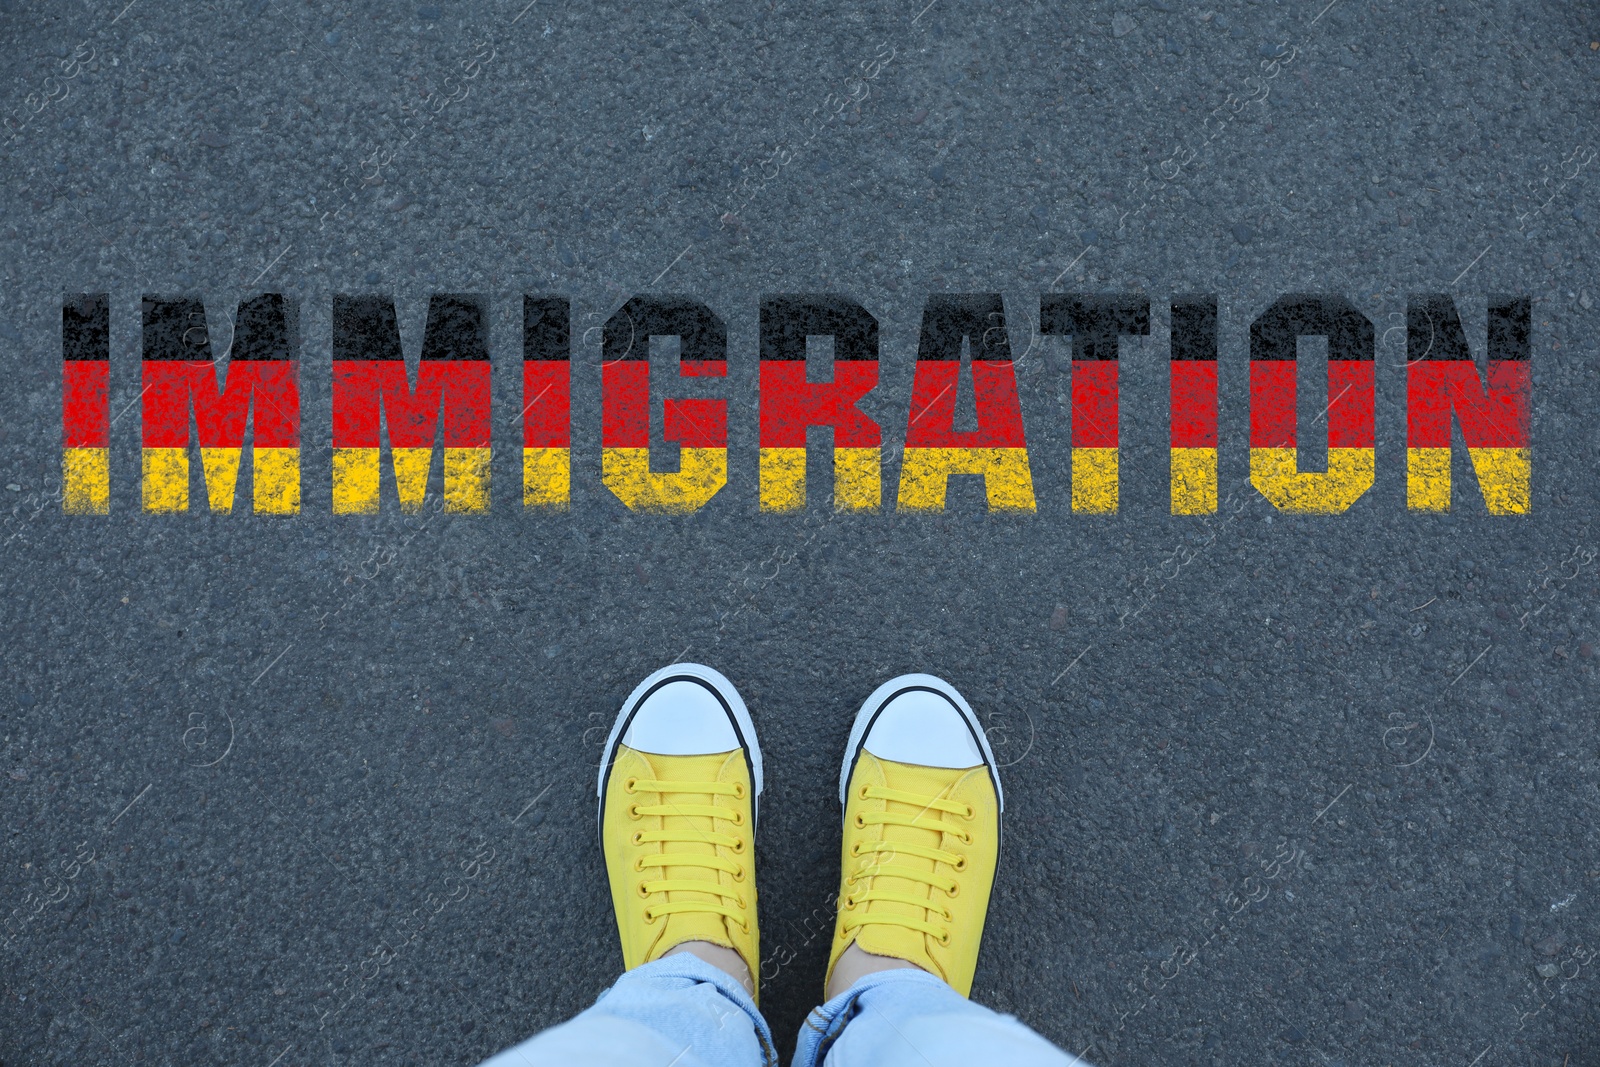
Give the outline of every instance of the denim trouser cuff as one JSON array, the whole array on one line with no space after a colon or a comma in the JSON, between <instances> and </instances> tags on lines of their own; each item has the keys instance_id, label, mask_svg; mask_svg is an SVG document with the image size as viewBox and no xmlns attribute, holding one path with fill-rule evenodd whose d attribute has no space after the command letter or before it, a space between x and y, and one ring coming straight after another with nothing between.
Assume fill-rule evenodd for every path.
<instances>
[{"instance_id":1,"label":"denim trouser cuff","mask_svg":"<svg viewBox=\"0 0 1600 1067\"><path fill-rule=\"evenodd\" d=\"M626 995L630 986L649 988L661 979L679 979L708 984L714 987L732 1007L743 1013L755 1031L765 1052L765 1059L768 1064L776 1063L776 1054L770 1029L751 996L739 982L726 972L688 952L679 952L647 963L626 972L597 1001L596 1006L602 1005L606 999L620 992ZM726 1020L725 1015L717 1020L720 1027Z\"/></svg>"},{"instance_id":2,"label":"denim trouser cuff","mask_svg":"<svg viewBox=\"0 0 1600 1067\"><path fill-rule=\"evenodd\" d=\"M862 995L875 988L897 984L914 985L927 985L958 996L948 984L935 976L921 970L900 968L875 972L864 976L844 991L811 1012L801 1028L794 1061L795 1067L813 1067L822 1063L829 1049L858 1010L857 1002Z\"/></svg>"}]
</instances>

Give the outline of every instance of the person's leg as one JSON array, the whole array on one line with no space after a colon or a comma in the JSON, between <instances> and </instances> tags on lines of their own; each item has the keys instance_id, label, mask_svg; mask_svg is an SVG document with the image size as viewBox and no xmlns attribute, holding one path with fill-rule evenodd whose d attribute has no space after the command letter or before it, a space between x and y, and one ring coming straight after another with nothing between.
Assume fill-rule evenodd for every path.
<instances>
[{"instance_id":1,"label":"person's leg","mask_svg":"<svg viewBox=\"0 0 1600 1067\"><path fill-rule=\"evenodd\" d=\"M797 1045L795 1067L829 1063L869 1063L911 1067L963 1067L991 1063L1063 1067L1078 1062L1014 1019L969 1001L999 850L1002 795L995 761L977 716L953 686L929 675L906 675L879 686L858 713L841 770L840 797L844 807L842 882L823 1005L808 1017Z\"/></svg>"},{"instance_id":2,"label":"person's leg","mask_svg":"<svg viewBox=\"0 0 1600 1067\"><path fill-rule=\"evenodd\" d=\"M868 1063L884 1067L982 1067L989 1064L1004 1064L1008 1067L1068 1067L1084 1063L1056 1047L1012 1016L1000 1014L963 996L944 981L918 968L881 970L867 975L811 1013L803 1025L794 1060L795 1067Z\"/></svg>"},{"instance_id":3,"label":"person's leg","mask_svg":"<svg viewBox=\"0 0 1600 1067\"><path fill-rule=\"evenodd\" d=\"M624 973L596 1004L579 1015L489 1059L481 1067L634 1067L638 1064L685 1067L756 1067L775 1062L770 1032L749 994L735 977L689 953L673 953Z\"/></svg>"},{"instance_id":4,"label":"person's leg","mask_svg":"<svg viewBox=\"0 0 1600 1067\"><path fill-rule=\"evenodd\" d=\"M719 673L696 664L677 664L651 674L628 698L606 743L598 784L601 840L627 972L586 1012L492 1058L484 1067L669 1064L675 1067L759 1067L776 1061L770 1031L755 1005L759 956L753 854L757 801L762 788L761 756L750 717L733 685Z\"/></svg>"}]
</instances>

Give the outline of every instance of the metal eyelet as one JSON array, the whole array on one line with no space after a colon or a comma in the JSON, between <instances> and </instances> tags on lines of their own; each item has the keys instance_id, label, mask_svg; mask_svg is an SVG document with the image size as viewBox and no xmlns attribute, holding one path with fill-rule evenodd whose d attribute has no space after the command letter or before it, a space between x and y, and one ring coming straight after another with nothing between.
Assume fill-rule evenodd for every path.
<instances>
[{"instance_id":1,"label":"metal eyelet","mask_svg":"<svg viewBox=\"0 0 1600 1067\"><path fill-rule=\"evenodd\" d=\"M636 792L636 785L639 780L635 777L629 777L624 784L624 792L631 795Z\"/></svg>"},{"instance_id":2,"label":"metal eyelet","mask_svg":"<svg viewBox=\"0 0 1600 1067\"><path fill-rule=\"evenodd\" d=\"M947 897L953 899L960 895L960 883L956 883L955 885L945 890Z\"/></svg>"},{"instance_id":3,"label":"metal eyelet","mask_svg":"<svg viewBox=\"0 0 1600 1067\"><path fill-rule=\"evenodd\" d=\"M746 789L742 783L735 783L735 791L733 795L736 800L743 800L746 795Z\"/></svg>"},{"instance_id":4,"label":"metal eyelet","mask_svg":"<svg viewBox=\"0 0 1600 1067\"><path fill-rule=\"evenodd\" d=\"M735 812L732 821L735 826L743 826L745 821L742 812Z\"/></svg>"},{"instance_id":5,"label":"metal eyelet","mask_svg":"<svg viewBox=\"0 0 1600 1067\"><path fill-rule=\"evenodd\" d=\"M862 785L858 791L858 798L862 800L868 800L868 786Z\"/></svg>"},{"instance_id":6,"label":"metal eyelet","mask_svg":"<svg viewBox=\"0 0 1600 1067\"><path fill-rule=\"evenodd\" d=\"M953 869L959 872L965 871L967 868L967 858L964 856L959 856L956 863L952 864Z\"/></svg>"},{"instance_id":7,"label":"metal eyelet","mask_svg":"<svg viewBox=\"0 0 1600 1067\"><path fill-rule=\"evenodd\" d=\"M943 918L947 922L953 922L953 914L947 909L943 909L941 913Z\"/></svg>"},{"instance_id":8,"label":"metal eyelet","mask_svg":"<svg viewBox=\"0 0 1600 1067\"><path fill-rule=\"evenodd\" d=\"M951 940L949 933L947 931L943 936L937 939L938 943L941 947L949 947Z\"/></svg>"},{"instance_id":9,"label":"metal eyelet","mask_svg":"<svg viewBox=\"0 0 1600 1067\"><path fill-rule=\"evenodd\" d=\"M631 820L636 820L642 818L642 815L637 804L631 804L628 809L628 814Z\"/></svg>"},{"instance_id":10,"label":"metal eyelet","mask_svg":"<svg viewBox=\"0 0 1600 1067\"><path fill-rule=\"evenodd\" d=\"M852 844L850 854L852 858L857 858L861 855L860 850L860 842L858 841Z\"/></svg>"},{"instance_id":11,"label":"metal eyelet","mask_svg":"<svg viewBox=\"0 0 1600 1067\"><path fill-rule=\"evenodd\" d=\"M737 871L733 872L732 876L736 882L744 882L746 878L746 873L743 867L740 867Z\"/></svg>"},{"instance_id":12,"label":"metal eyelet","mask_svg":"<svg viewBox=\"0 0 1600 1067\"><path fill-rule=\"evenodd\" d=\"M643 830L634 832L632 839L632 844L638 846L642 844Z\"/></svg>"},{"instance_id":13,"label":"metal eyelet","mask_svg":"<svg viewBox=\"0 0 1600 1067\"><path fill-rule=\"evenodd\" d=\"M746 909L747 905L745 898L741 896L736 898L737 907L741 910Z\"/></svg>"},{"instance_id":14,"label":"metal eyelet","mask_svg":"<svg viewBox=\"0 0 1600 1067\"><path fill-rule=\"evenodd\" d=\"M643 858L642 856L636 859L633 866L633 870L638 873L642 873L645 869L642 862Z\"/></svg>"},{"instance_id":15,"label":"metal eyelet","mask_svg":"<svg viewBox=\"0 0 1600 1067\"><path fill-rule=\"evenodd\" d=\"M842 905L845 910L854 911L858 903L852 895L847 895L843 898Z\"/></svg>"},{"instance_id":16,"label":"metal eyelet","mask_svg":"<svg viewBox=\"0 0 1600 1067\"><path fill-rule=\"evenodd\" d=\"M975 818L976 812L975 807L969 804L967 807L964 817L966 820L970 821Z\"/></svg>"},{"instance_id":17,"label":"metal eyelet","mask_svg":"<svg viewBox=\"0 0 1600 1067\"><path fill-rule=\"evenodd\" d=\"M860 813L855 818L854 823L855 829L865 829L866 825L864 818Z\"/></svg>"},{"instance_id":18,"label":"metal eyelet","mask_svg":"<svg viewBox=\"0 0 1600 1067\"><path fill-rule=\"evenodd\" d=\"M737 855L742 855L745 850L745 845L744 840L741 838L736 840L734 846L731 847L731 851Z\"/></svg>"},{"instance_id":19,"label":"metal eyelet","mask_svg":"<svg viewBox=\"0 0 1600 1067\"><path fill-rule=\"evenodd\" d=\"M649 893L646 888L646 884L642 881L636 884L637 892L641 899L647 899L650 894Z\"/></svg>"}]
</instances>

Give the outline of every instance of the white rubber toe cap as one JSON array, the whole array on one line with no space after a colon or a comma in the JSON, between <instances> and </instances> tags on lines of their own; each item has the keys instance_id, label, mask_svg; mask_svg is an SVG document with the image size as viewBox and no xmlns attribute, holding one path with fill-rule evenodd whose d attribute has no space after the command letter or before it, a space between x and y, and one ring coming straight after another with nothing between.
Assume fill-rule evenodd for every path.
<instances>
[{"instance_id":1,"label":"white rubber toe cap","mask_svg":"<svg viewBox=\"0 0 1600 1067\"><path fill-rule=\"evenodd\" d=\"M971 729L960 711L942 694L923 689L911 689L896 695L876 715L862 743L865 750L880 758L900 763L941 768L970 768L983 765L984 758Z\"/></svg>"},{"instance_id":2,"label":"white rubber toe cap","mask_svg":"<svg viewBox=\"0 0 1600 1067\"><path fill-rule=\"evenodd\" d=\"M613 724L602 753L597 780L597 795L603 799L606 780L617 744L624 744L635 750L660 755L703 755L745 749L757 799L764 785L762 755L749 712L732 682L719 672L702 664L678 663L657 670L640 682L628 697Z\"/></svg>"},{"instance_id":3,"label":"white rubber toe cap","mask_svg":"<svg viewBox=\"0 0 1600 1067\"><path fill-rule=\"evenodd\" d=\"M705 685L693 680L677 679L668 682L650 693L638 707L621 742L636 751L662 755L697 755L728 752L739 748L740 744L728 712Z\"/></svg>"},{"instance_id":4,"label":"white rubber toe cap","mask_svg":"<svg viewBox=\"0 0 1600 1067\"><path fill-rule=\"evenodd\" d=\"M945 680L926 674L908 674L889 680L878 687L858 711L841 768L839 793L843 804L850 775L860 751L868 751L879 758L905 764L957 769L986 767L994 783L1001 811L1005 807L997 765L978 717L961 694Z\"/></svg>"}]
</instances>

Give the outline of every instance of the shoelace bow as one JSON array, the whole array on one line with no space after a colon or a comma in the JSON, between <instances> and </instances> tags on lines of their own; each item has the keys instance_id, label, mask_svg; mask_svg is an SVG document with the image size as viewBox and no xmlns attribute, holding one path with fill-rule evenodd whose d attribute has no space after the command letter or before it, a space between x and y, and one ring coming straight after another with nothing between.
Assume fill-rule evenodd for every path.
<instances>
[{"instance_id":1,"label":"shoelace bow","mask_svg":"<svg viewBox=\"0 0 1600 1067\"><path fill-rule=\"evenodd\" d=\"M959 895L960 883L956 878L938 873L941 864L959 873L967 868L966 856L942 849L908 842L878 841L853 845L852 857L862 857L867 853L886 853L885 859L864 858L858 869L845 880L848 886L866 882L865 892L848 892L841 903L847 912L878 901L906 904L923 910L949 923L954 919L951 912L933 899L931 889L939 889L948 899ZM956 815L970 821L976 813L967 803L866 784L857 791L861 800L880 799L916 807L916 815L891 810L858 813L856 820L858 830L871 825L901 826L952 835L965 844L972 843L971 833L954 827L937 813ZM843 925L844 933L872 924L897 926L927 934L946 947L950 942L950 928L907 915L871 911L870 906L862 914L846 916ZM917 896L874 887L881 878L902 879L931 886L929 894ZM934 861L933 871L891 863L896 856L910 856Z\"/></svg>"},{"instance_id":2,"label":"shoelace bow","mask_svg":"<svg viewBox=\"0 0 1600 1067\"><path fill-rule=\"evenodd\" d=\"M671 794L687 794L731 796L742 801L746 791L741 783L668 781L630 778L624 785L625 793L659 793L665 802L651 805L630 804L630 817L656 816L665 820L699 818L713 820L709 831L685 823L673 828L664 823L661 829L635 831L632 844L709 844L742 855L746 847L742 836L717 831L718 820L742 827L745 821L741 811L710 804L686 804L670 801ZM645 921L652 922L665 915L680 913L706 913L722 915L748 932L747 903L743 894L717 881L662 877L638 882L637 890L642 898L667 893L665 902L649 905L644 912ZM659 853L641 856L633 866L640 874L650 868L689 867L725 872L741 884L747 875L742 864L716 855L666 849ZM714 896L717 900L672 899L679 893L699 893Z\"/></svg>"}]
</instances>

